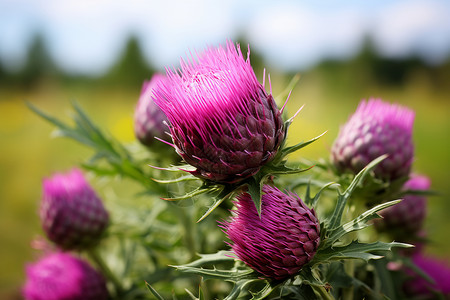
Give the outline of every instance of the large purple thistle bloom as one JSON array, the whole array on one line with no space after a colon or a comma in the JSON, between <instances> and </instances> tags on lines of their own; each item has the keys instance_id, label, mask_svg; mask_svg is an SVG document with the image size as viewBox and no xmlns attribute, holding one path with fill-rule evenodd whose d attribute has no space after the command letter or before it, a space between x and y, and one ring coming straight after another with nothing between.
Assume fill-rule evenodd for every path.
<instances>
[{"instance_id":1,"label":"large purple thistle bloom","mask_svg":"<svg viewBox=\"0 0 450 300\"><path fill-rule=\"evenodd\" d=\"M166 79L166 76L156 73L149 81L145 81L143 84L139 100L136 106L134 116L134 131L136 136L141 143L147 146L152 146L159 142L154 137L170 142L172 138L165 132L169 129L164 122L168 120L164 113L155 103L152 98L153 92L158 83Z\"/></svg>"},{"instance_id":2,"label":"large purple thistle bloom","mask_svg":"<svg viewBox=\"0 0 450 300\"><path fill-rule=\"evenodd\" d=\"M382 219L376 220L375 224L377 229L381 231L385 231L391 234L394 238L409 242L410 239L418 238L418 235L423 228L423 224L426 216L426 197L422 195L408 194L403 197L402 202L382 210L379 214L384 218ZM414 175L403 185L403 190L419 191L428 190L430 187L430 181L428 177L424 176Z\"/></svg>"},{"instance_id":3,"label":"large purple thistle bloom","mask_svg":"<svg viewBox=\"0 0 450 300\"><path fill-rule=\"evenodd\" d=\"M40 217L43 228L48 238L60 247L64 249L77 249L89 247L97 242L107 226L109 222L109 216L104 207L102 202L95 192L85 179L82 173L79 169L74 169L66 174L56 174L52 177L43 181L43 195L40 208Z\"/></svg>"},{"instance_id":4,"label":"large purple thistle bloom","mask_svg":"<svg viewBox=\"0 0 450 300\"><path fill-rule=\"evenodd\" d=\"M284 137L283 123L280 112L273 98L257 80L248 58L244 59L239 46L237 48L229 41L226 47L210 48L198 55L197 60L181 61L181 69L177 72L168 70L167 75L169 80L159 85L155 92L154 100L166 114L170 122L170 130L176 151L186 162L196 168L192 174L198 177L216 182L231 183L238 182L257 173L262 166L273 159Z\"/></svg>"},{"instance_id":5,"label":"large purple thistle bloom","mask_svg":"<svg viewBox=\"0 0 450 300\"><path fill-rule=\"evenodd\" d=\"M53 253L46 256L37 262L26 267L26 273L27 277L26 282L23 288L23 294L26 300L99 300L108 299L108 294L105 281L101 274L94 269L86 262L68 253Z\"/></svg>"},{"instance_id":6,"label":"large purple thistle bloom","mask_svg":"<svg viewBox=\"0 0 450 300\"><path fill-rule=\"evenodd\" d=\"M368 101L362 101L355 112L340 130L339 134L332 147L331 152L331 158L333 162L340 171L344 171L349 170L354 173L358 172L370 162L376 158L384 154L388 154L388 157L377 166L374 171L377 177L386 180L394 180L408 175L410 171L414 153L414 149L412 139L412 130L414 119L414 112L408 108L393 104L386 103L379 99L371 99Z\"/></svg>"},{"instance_id":7,"label":"large purple thistle bloom","mask_svg":"<svg viewBox=\"0 0 450 300\"><path fill-rule=\"evenodd\" d=\"M298 196L292 193L286 194L274 187L264 185L263 190L261 216L258 215L255 205L248 193L243 193L237 198L235 215L230 222L223 225L229 238L233 242L232 248L237 257L258 272L272 279L281 280L295 275L308 262L312 259L316 252L320 242L320 225L313 209L309 209Z\"/></svg>"}]
</instances>

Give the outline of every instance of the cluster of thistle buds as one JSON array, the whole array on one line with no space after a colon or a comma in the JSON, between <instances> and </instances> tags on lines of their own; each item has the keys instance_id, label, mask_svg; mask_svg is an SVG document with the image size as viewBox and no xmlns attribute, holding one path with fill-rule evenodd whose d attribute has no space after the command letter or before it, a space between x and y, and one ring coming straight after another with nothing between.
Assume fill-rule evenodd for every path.
<instances>
[{"instance_id":1,"label":"cluster of thistle buds","mask_svg":"<svg viewBox=\"0 0 450 300\"><path fill-rule=\"evenodd\" d=\"M283 108L279 109L273 97L257 79L250 63L249 53L244 57L239 46L229 41L225 46L211 47L190 60L182 60L180 70L167 70L166 75L158 74L144 84L135 111L134 128L137 139L148 148L165 146L162 142L172 147L188 167L180 166L179 170L190 173L192 178L201 180L205 192L218 192L221 199L215 198L213 208L226 199L235 198L232 218L219 224L227 236L234 256L262 278L272 283L291 282L305 268L309 268L311 276L306 281L314 279L311 265L321 263L320 257L332 257L334 249L364 249L358 241L350 241L344 246L340 238L349 232L364 228L378 210L361 217L345 228L341 221L347 197L339 192L339 202L332 217L322 223L314 208L309 193L304 197L306 204L292 191L282 191L277 186L276 175L305 171L287 167L285 156L315 140L289 147L285 145L288 127L292 119L282 122ZM378 230L388 232L398 239L413 235L421 237L427 204L424 196L407 193L428 190L430 183L426 177L410 175L414 156L412 133L414 113L410 108L384 102L380 98L361 102L356 111L342 128L331 149L331 161L337 178L350 173L356 186L367 184L359 181L371 169L371 180L377 184L374 196L385 195L378 192L388 187L390 195L406 194L403 201L380 212L384 219L375 223ZM100 199L77 169L66 175L59 174L45 181L40 213L43 229L47 236L61 251L84 250L94 247L102 237L109 222L109 216ZM27 269L28 279L23 292L28 299L102 299L108 298L103 278L85 262L66 252L55 252ZM446 292L439 277L447 271L432 272L435 268L427 274L437 281L434 285L424 284L426 292L433 289ZM347 257L341 252L337 258L380 257L371 254L350 252ZM374 251L389 250L400 243L379 243ZM424 254L417 250L412 258L422 267L419 256ZM405 294L411 282L420 282L421 277L405 283ZM330 296L329 290L319 285L324 295ZM49 298L41 295L52 295L47 289L52 289L56 296ZM381 159L382 154L387 156L377 165L370 163ZM391 200L382 198L377 204L385 202Z\"/></svg>"},{"instance_id":2,"label":"cluster of thistle buds","mask_svg":"<svg viewBox=\"0 0 450 300\"><path fill-rule=\"evenodd\" d=\"M93 189L88 183L79 169L74 169L66 174L57 174L43 181L43 194L40 209L40 218L43 229L48 239L56 245L57 250L50 250L37 262L27 267L27 281L24 288L24 295L27 300L59 299L89 300L109 298L105 280L102 275L85 261L68 251L78 251L90 249L98 244L109 223L109 215L102 202Z\"/></svg>"}]
</instances>

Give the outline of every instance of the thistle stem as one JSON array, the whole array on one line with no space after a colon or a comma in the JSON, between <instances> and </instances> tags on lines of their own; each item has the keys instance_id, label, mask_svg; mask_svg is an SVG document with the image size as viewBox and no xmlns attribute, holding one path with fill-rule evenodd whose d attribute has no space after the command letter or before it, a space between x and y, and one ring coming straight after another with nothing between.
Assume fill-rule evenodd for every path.
<instances>
[{"instance_id":1,"label":"thistle stem","mask_svg":"<svg viewBox=\"0 0 450 300\"><path fill-rule=\"evenodd\" d=\"M88 249L87 252L90 258L95 262L106 278L108 278L113 284L115 288L117 296L123 294L124 290L124 289L121 283L106 264L102 257L101 257L96 249Z\"/></svg>"},{"instance_id":2,"label":"thistle stem","mask_svg":"<svg viewBox=\"0 0 450 300\"><path fill-rule=\"evenodd\" d=\"M326 290L324 286L312 285L311 286L314 291L320 298L320 299L329 300L335 300L335 298Z\"/></svg>"}]
</instances>

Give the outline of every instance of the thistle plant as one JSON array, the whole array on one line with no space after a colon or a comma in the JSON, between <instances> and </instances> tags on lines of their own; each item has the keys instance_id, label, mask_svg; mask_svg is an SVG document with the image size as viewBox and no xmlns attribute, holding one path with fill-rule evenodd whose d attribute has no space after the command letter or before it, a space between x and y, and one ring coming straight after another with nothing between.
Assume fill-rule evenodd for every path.
<instances>
[{"instance_id":1,"label":"thistle plant","mask_svg":"<svg viewBox=\"0 0 450 300\"><path fill-rule=\"evenodd\" d=\"M92 267L85 261L68 253L56 252L48 254L35 263L28 265L26 269L26 281L23 290L23 294L26 300L104 300L108 299L108 292L106 287L106 283L102 275Z\"/></svg>"},{"instance_id":2,"label":"thistle plant","mask_svg":"<svg viewBox=\"0 0 450 300\"><path fill-rule=\"evenodd\" d=\"M74 169L66 174L56 174L49 178L44 180L43 185L43 194L40 209L41 224L48 238L63 249L74 249L87 248L92 246L98 242L105 230L109 222L109 217L108 213L105 209L102 202L93 189L88 183L79 169Z\"/></svg>"},{"instance_id":3,"label":"thistle plant","mask_svg":"<svg viewBox=\"0 0 450 300\"><path fill-rule=\"evenodd\" d=\"M394 225L410 236L421 235L426 210L424 197L430 182L423 177L412 176L414 156L412 133L414 113L411 109L374 99L363 101L341 130L332 148L329 160L289 162L288 155L309 145L320 137L287 146L288 129L294 117L284 120L283 108L279 109L274 98L256 78L248 55L245 59L239 47L230 41L224 46L210 47L188 60L182 60L180 69L166 69L166 75L157 75L144 84L135 113L136 136L145 145L151 145L155 137L164 142L161 146L174 148L185 164L174 166L158 166L165 161L152 155L142 156L146 148L136 143L127 146L104 133L76 103L73 126L55 118L30 105L32 110L57 127L59 136L69 137L93 149L94 155L80 165L90 174L102 178L104 185L110 188L106 194L109 213L78 170L66 175L59 174L45 182L41 213L45 234L65 251L76 250L96 265L105 278L110 299L228 299L406 299L423 296L422 291L401 289L424 279L434 292L444 296L447 292L440 284L440 277L428 269L433 264L416 261L416 255L423 255L422 247L409 256L392 248L412 248L409 244L397 242L393 231ZM51 274L52 291L42 292L51 299L53 291L65 290L77 272L68 267L66 277ZM389 231L384 240L370 227ZM184 173L176 179L159 169ZM167 125L170 140L165 140L160 129ZM34 291L30 287L29 278L23 291ZM123 191L129 192L131 199L123 199ZM102 235L109 222L108 235ZM71 253L57 253L64 256L73 257ZM361 202L359 198L377 200ZM155 104L161 109L157 114Z\"/></svg>"},{"instance_id":4,"label":"thistle plant","mask_svg":"<svg viewBox=\"0 0 450 300\"><path fill-rule=\"evenodd\" d=\"M161 143L156 139L161 139L168 142L172 140L171 139L167 132L168 128L165 122L167 122L167 118L163 112L155 103L152 98L154 90L158 85L166 79L164 75L157 73L148 81L144 81L139 99L134 112L134 130L136 138L143 144L149 147L155 148L156 145Z\"/></svg>"}]
</instances>

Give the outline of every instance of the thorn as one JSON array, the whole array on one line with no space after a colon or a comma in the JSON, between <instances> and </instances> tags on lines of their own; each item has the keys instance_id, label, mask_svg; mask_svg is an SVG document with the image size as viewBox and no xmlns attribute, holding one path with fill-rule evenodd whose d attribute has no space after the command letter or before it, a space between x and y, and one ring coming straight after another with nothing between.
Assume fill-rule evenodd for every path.
<instances>
[{"instance_id":1,"label":"thorn","mask_svg":"<svg viewBox=\"0 0 450 300\"><path fill-rule=\"evenodd\" d=\"M294 115L294 116L291 117L288 121L288 122L292 122L293 120L299 113L303 108L305 105L302 105L299 109Z\"/></svg>"},{"instance_id":2,"label":"thorn","mask_svg":"<svg viewBox=\"0 0 450 300\"><path fill-rule=\"evenodd\" d=\"M283 113L284 109L290 98L292 91L293 90L291 90L288 95L286 100L283 106L284 107L282 107L280 112Z\"/></svg>"},{"instance_id":3,"label":"thorn","mask_svg":"<svg viewBox=\"0 0 450 300\"><path fill-rule=\"evenodd\" d=\"M271 81L270 74L268 74L269 85L270 89L270 94L273 95Z\"/></svg>"},{"instance_id":4,"label":"thorn","mask_svg":"<svg viewBox=\"0 0 450 300\"><path fill-rule=\"evenodd\" d=\"M154 138L161 142L162 142L176 149L176 146L175 145L164 140L160 138L155 136Z\"/></svg>"},{"instance_id":5,"label":"thorn","mask_svg":"<svg viewBox=\"0 0 450 300\"><path fill-rule=\"evenodd\" d=\"M265 80L266 74L266 70L264 67L263 72L263 80L262 84L264 91L265 89Z\"/></svg>"}]
</instances>

